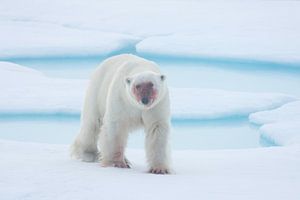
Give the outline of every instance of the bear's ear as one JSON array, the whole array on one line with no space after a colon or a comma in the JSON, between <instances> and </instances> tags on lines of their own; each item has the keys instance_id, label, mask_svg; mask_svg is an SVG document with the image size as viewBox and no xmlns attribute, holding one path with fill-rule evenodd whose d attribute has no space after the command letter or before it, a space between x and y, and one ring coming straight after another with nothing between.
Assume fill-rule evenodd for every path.
<instances>
[{"instance_id":1,"label":"bear's ear","mask_svg":"<svg viewBox=\"0 0 300 200\"><path fill-rule=\"evenodd\" d=\"M164 75L160 75L160 78L163 82L166 78L166 76Z\"/></svg>"},{"instance_id":2,"label":"bear's ear","mask_svg":"<svg viewBox=\"0 0 300 200\"><path fill-rule=\"evenodd\" d=\"M131 78L127 77L126 79L125 77L125 82L126 84L130 84L131 82Z\"/></svg>"}]
</instances>

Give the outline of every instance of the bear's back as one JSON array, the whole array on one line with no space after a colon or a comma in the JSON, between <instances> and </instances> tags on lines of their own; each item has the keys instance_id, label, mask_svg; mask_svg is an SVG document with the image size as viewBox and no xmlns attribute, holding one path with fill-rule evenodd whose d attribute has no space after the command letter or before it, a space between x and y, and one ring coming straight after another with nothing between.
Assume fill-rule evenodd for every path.
<instances>
[{"instance_id":1,"label":"bear's back","mask_svg":"<svg viewBox=\"0 0 300 200\"><path fill-rule=\"evenodd\" d=\"M104 61L103 62L99 67L101 69L98 69L106 72L109 73L108 76L111 76L111 74L114 74L121 70L126 72L123 72L124 74L129 75L145 71L154 71L158 73L160 73L160 71L156 63L153 62L137 56L130 54L121 54L109 58Z\"/></svg>"}]
</instances>

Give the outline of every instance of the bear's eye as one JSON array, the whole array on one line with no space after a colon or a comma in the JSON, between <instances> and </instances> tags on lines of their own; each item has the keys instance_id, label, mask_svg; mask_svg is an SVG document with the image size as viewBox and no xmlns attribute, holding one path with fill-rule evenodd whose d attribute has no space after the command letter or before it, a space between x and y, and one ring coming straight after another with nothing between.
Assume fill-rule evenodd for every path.
<instances>
[{"instance_id":1,"label":"bear's eye","mask_svg":"<svg viewBox=\"0 0 300 200\"><path fill-rule=\"evenodd\" d=\"M137 86L136 84L136 89L142 88L140 87L142 86L138 84Z\"/></svg>"},{"instance_id":2,"label":"bear's eye","mask_svg":"<svg viewBox=\"0 0 300 200\"><path fill-rule=\"evenodd\" d=\"M149 87L153 87L154 86L152 82L150 82L149 85Z\"/></svg>"}]
</instances>

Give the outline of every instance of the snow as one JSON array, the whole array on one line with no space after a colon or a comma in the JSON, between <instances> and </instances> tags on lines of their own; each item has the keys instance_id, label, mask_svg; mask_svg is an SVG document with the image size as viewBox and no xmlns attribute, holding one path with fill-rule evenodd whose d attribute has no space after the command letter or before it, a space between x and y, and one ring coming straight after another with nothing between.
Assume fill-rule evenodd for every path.
<instances>
[{"instance_id":1,"label":"snow","mask_svg":"<svg viewBox=\"0 0 300 200\"><path fill-rule=\"evenodd\" d=\"M0 42L1 46L0 51L0 58L29 57L52 57L63 56L67 57L74 56L84 56L101 55L105 56L126 48L137 41L136 37L126 35L117 33L95 31L89 30L72 29L52 24L43 24L35 22L26 22L28 23L16 22L13 23L9 22L0 22L1 32ZM13 42L12 40L8 38L13 38Z\"/></svg>"},{"instance_id":2,"label":"snow","mask_svg":"<svg viewBox=\"0 0 300 200\"><path fill-rule=\"evenodd\" d=\"M278 145L284 146L293 145L300 145L300 118L296 120L286 121L276 123L266 124L262 126L259 130L260 134L264 137Z\"/></svg>"},{"instance_id":3,"label":"snow","mask_svg":"<svg viewBox=\"0 0 300 200\"><path fill-rule=\"evenodd\" d=\"M300 145L300 101L296 101L294 102L288 103L276 109L272 110L263 111L251 114L249 117L250 122L258 124L262 124L259 130L262 136L271 140L275 143L279 145Z\"/></svg>"},{"instance_id":4,"label":"snow","mask_svg":"<svg viewBox=\"0 0 300 200\"><path fill-rule=\"evenodd\" d=\"M51 113L66 111L69 113L79 112L82 102L87 81L83 80L57 79L44 77L44 75L35 70L31 69L7 62L0 62L0 86L1 90L0 99L0 113L21 113L25 112L40 113L40 112Z\"/></svg>"},{"instance_id":5,"label":"snow","mask_svg":"<svg viewBox=\"0 0 300 200\"><path fill-rule=\"evenodd\" d=\"M300 1L194 1L180 1L176 0L160 1L144 1L130 0L126 1L70 0L61 1L57 0L26 1L8 0L2 0L0 10L0 27L1 31L0 44L0 57L51 56L82 55L108 55L119 50L130 49L134 52L135 46L139 54L147 54L195 57L214 57L236 58L256 60L266 60L299 63L300 59L300 42L298 38L300 30Z\"/></svg>"},{"instance_id":6,"label":"snow","mask_svg":"<svg viewBox=\"0 0 300 200\"><path fill-rule=\"evenodd\" d=\"M84 94L87 86L88 80L49 78L34 70L18 65L7 62L0 62L0 88L2 92L0 95L0 113L70 113L79 115L84 98ZM254 112L278 107L288 102L296 100L296 98L285 94L265 93L255 93L239 92L211 89L183 88L171 88L171 103L172 117L175 119L211 119L236 116L247 116L251 113Z\"/></svg>"},{"instance_id":7,"label":"snow","mask_svg":"<svg viewBox=\"0 0 300 200\"><path fill-rule=\"evenodd\" d=\"M296 100L291 96L282 94L270 93L255 93L239 92L222 90L212 89L179 88L171 90L171 99L173 118L196 119L212 119L225 117L240 116L247 116L251 113L256 112L260 110L265 110L278 107L288 102Z\"/></svg>"},{"instance_id":8,"label":"snow","mask_svg":"<svg viewBox=\"0 0 300 200\"><path fill-rule=\"evenodd\" d=\"M0 158L3 161L0 166L0 190L1 198L6 200L19 199L98 199L147 199L220 199L224 200L243 199L282 199L297 200L300 196L299 190L300 182L299 160L300 152L299 147L279 147L238 150L192 151L173 151L174 175L154 175L146 173L147 168L142 150L128 150L127 154L133 165L132 169L103 168L97 163L85 163L69 159L68 147L64 145L54 145L16 142L0 140L1 151Z\"/></svg>"},{"instance_id":9,"label":"snow","mask_svg":"<svg viewBox=\"0 0 300 200\"><path fill-rule=\"evenodd\" d=\"M262 124L278 122L285 121L295 120L299 119L300 121L300 101L293 101L295 102L288 103L276 109L270 110L254 113L249 116L249 120L253 123L258 124Z\"/></svg>"},{"instance_id":10,"label":"snow","mask_svg":"<svg viewBox=\"0 0 300 200\"><path fill-rule=\"evenodd\" d=\"M278 62L283 61L289 63L300 63L300 53L299 49L300 43L298 39L298 32L287 33L289 41L284 41L283 36L286 33L276 32L271 35L264 33L259 33L259 35L254 35L251 32L247 33L237 34L230 31L221 33L217 31L213 33L210 32L193 34L188 33L178 34L173 34L166 36L154 36L143 40L136 45L137 52L142 55L159 55L177 57L198 58L217 58L238 59L240 58L250 60L267 61Z\"/></svg>"}]
</instances>

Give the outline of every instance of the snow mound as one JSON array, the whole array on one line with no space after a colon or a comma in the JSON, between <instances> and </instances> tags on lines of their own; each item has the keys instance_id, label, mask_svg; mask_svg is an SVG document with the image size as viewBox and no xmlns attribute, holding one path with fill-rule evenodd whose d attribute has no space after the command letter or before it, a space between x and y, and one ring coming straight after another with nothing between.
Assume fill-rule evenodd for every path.
<instances>
[{"instance_id":1,"label":"snow mound","mask_svg":"<svg viewBox=\"0 0 300 200\"><path fill-rule=\"evenodd\" d=\"M264 124L277 122L286 121L296 120L298 119L300 124L300 101L296 101L284 105L278 108L273 110L263 111L251 114L249 117L250 122L257 124Z\"/></svg>"},{"instance_id":2,"label":"snow mound","mask_svg":"<svg viewBox=\"0 0 300 200\"><path fill-rule=\"evenodd\" d=\"M38 113L42 112L49 113L53 113L66 111L70 113L78 113L81 106L83 96L87 81L83 80L57 79L45 77L43 74L35 70L7 62L0 62L0 87L1 91L0 98L0 113L15 113L13 112L22 113Z\"/></svg>"},{"instance_id":3,"label":"snow mound","mask_svg":"<svg viewBox=\"0 0 300 200\"><path fill-rule=\"evenodd\" d=\"M264 137L278 145L284 146L291 145L300 145L300 117L299 119L290 121L286 121L268 124L263 125L259 130L260 134Z\"/></svg>"},{"instance_id":4,"label":"snow mound","mask_svg":"<svg viewBox=\"0 0 300 200\"><path fill-rule=\"evenodd\" d=\"M15 23L7 22L0 22L1 31L0 44L0 58L29 57L48 57L67 56L65 57L74 56L84 56L99 55L106 56L114 52L122 50L130 47L138 41L139 38L123 34L108 32L89 30L72 29L72 28L60 26L53 24L46 24L34 22L13 22ZM10 38L13 38L13 42Z\"/></svg>"},{"instance_id":5,"label":"snow mound","mask_svg":"<svg viewBox=\"0 0 300 200\"><path fill-rule=\"evenodd\" d=\"M282 94L270 93L257 93L237 92L221 90L211 89L199 89L187 88L185 89L180 88L171 90L171 106L174 119L175 118L200 119L212 119L225 117L240 116L247 116L251 113L256 112L261 110L265 110L275 108L284 104L291 101L295 100L295 98L291 96Z\"/></svg>"},{"instance_id":6,"label":"snow mound","mask_svg":"<svg viewBox=\"0 0 300 200\"><path fill-rule=\"evenodd\" d=\"M63 79L49 78L34 70L30 69L6 62L0 62L0 88L2 92L0 94L0 113L67 113L80 114L81 106L83 102L85 90L88 84L88 80ZM172 88L170 92L171 96L171 105L172 117L175 119L211 119L238 116L248 116L250 113L262 110L270 109L278 107L288 102L296 100L292 96L281 94L277 94L236 92L210 89L176 88Z\"/></svg>"},{"instance_id":7,"label":"snow mound","mask_svg":"<svg viewBox=\"0 0 300 200\"><path fill-rule=\"evenodd\" d=\"M265 61L275 61L296 62L300 62L300 52L298 48L300 46L300 42L298 39L298 33L290 34L290 40L285 42L280 33L272 33L272 35L264 34L266 35L259 35L253 36L252 33L242 33L239 35L233 34L230 32L226 31L219 34L221 32L190 34L178 34L163 36L156 36L147 38L138 43L136 47L138 53L142 55L153 55L160 56L158 55L178 57L189 57L193 58L197 57L212 58L233 58L252 59Z\"/></svg>"},{"instance_id":8,"label":"snow mound","mask_svg":"<svg viewBox=\"0 0 300 200\"><path fill-rule=\"evenodd\" d=\"M251 114L249 117L250 122L258 124L263 124L259 130L262 136L271 140L275 143L279 145L296 145L294 144L300 145L300 101L296 101L294 102L288 103L276 109L267 111L263 111Z\"/></svg>"}]
</instances>

